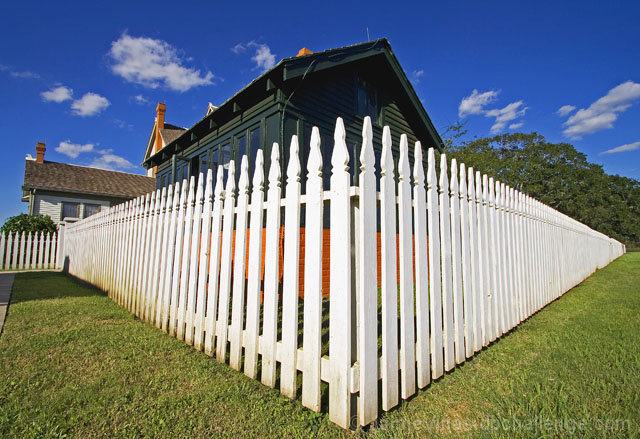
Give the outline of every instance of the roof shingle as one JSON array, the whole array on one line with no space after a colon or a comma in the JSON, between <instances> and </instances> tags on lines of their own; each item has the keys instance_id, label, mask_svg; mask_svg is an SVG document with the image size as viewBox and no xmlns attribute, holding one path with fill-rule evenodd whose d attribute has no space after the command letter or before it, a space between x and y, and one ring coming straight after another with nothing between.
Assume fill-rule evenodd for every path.
<instances>
[{"instance_id":1,"label":"roof shingle","mask_svg":"<svg viewBox=\"0 0 640 439\"><path fill-rule=\"evenodd\" d=\"M40 163L33 160L25 160L24 189L36 188L52 190L127 198L133 198L154 191L156 187L155 178L134 174L47 161Z\"/></svg>"}]
</instances>

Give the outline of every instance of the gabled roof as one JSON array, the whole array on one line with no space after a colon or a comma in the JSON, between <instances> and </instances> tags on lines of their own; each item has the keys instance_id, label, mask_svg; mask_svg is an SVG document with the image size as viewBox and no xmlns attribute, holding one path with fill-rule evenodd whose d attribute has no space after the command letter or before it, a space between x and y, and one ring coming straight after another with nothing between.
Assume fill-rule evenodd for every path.
<instances>
[{"instance_id":1,"label":"gabled roof","mask_svg":"<svg viewBox=\"0 0 640 439\"><path fill-rule=\"evenodd\" d=\"M374 41L293 57L285 58L239 91L212 112L207 112L207 115L160 151L150 157L146 154L143 165L152 166L163 161L161 157L173 154L187 147L193 137L199 138L213 126L219 126L236 116L238 109L246 108L258 101L256 97L261 97L269 90L281 87L287 81L298 80L306 75L337 67L342 65L367 59L374 59L391 69L398 80L399 88L402 98L411 103L411 107L415 109L415 116L426 129L425 135L429 136L434 147L442 148L443 142L432 123L416 93L394 54L389 43L386 39L379 39Z\"/></svg>"},{"instance_id":2,"label":"gabled roof","mask_svg":"<svg viewBox=\"0 0 640 439\"><path fill-rule=\"evenodd\" d=\"M47 161L41 163L27 159L25 163L25 170L23 190L40 189L81 194L99 195L120 198L133 198L154 191L156 187L155 178L134 174Z\"/></svg>"},{"instance_id":3,"label":"gabled roof","mask_svg":"<svg viewBox=\"0 0 640 439\"><path fill-rule=\"evenodd\" d=\"M160 135L165 145L169 144L181 136L188 129L171 124L164 122L164 128L160 130ZM143 161L146 161L150 155L154 144L155 144L155 139L156 127L157 121L155 121L151 132L147 147L145 150Z\"/></svg>"},{"instance_id":4,"label":"gabled roof","mask_svg":"<svg viewBox=\"0 0 640 439\"><path fill-rule=\"evenodd\" d=\"M177 126L171 124L165 123L164 128L160 130L160 134L165 144L169 144L170 143L182 135L188 129Z\"/></svg>"}]
</instances>

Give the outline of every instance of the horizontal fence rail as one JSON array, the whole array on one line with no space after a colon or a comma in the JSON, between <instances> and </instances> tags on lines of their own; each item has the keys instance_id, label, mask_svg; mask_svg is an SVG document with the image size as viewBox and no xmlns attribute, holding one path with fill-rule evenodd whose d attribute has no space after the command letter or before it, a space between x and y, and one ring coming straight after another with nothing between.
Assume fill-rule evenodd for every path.
<instances>
[{"instance_id":1,"label":"horizontal fence rail","mask_svg":"<svg viewBox=\"0 0 640 439\"><path fill-rule=\"evenodd\" d=\"M324 190L319 129L314 128L308 146L304 194L298 139L293 136L283 177L277 143L273 146L265 182L263 151L256 152L254 176L249 175L247 157L242 158L237 179L231 162L225 184L221 167L215 175L212 170L101 212L65 228L64 264L70 274L106 290L112 299L146 321L270 387L279 386L281 393L291 398L300 397L304 406L315 411L328 409L330 420L344 428L365 425L464 361L593 273L624 253L625 246L502 183L441 155L438 172L435 151L428 149L425 172L422 146L417 141L411 158L406 135L401 136L396 170L389 127L384 127L379 164L375 162L371 121L367 116L364 123L358 185L353 186L342 118L336 124L331 160L330 190Z\"/></svg>"},{"instance_id":2,"label":"horizontal fence rail","mask_svg":"<svg viewBox=\"0 0 640 439\"><path fill-rule=\"evenodd\" d=\"M57 233L19 233L4 233L0 234L0 271L27 270L45 270L58 268L58 242Z\"/></svg>"}]
</instances>

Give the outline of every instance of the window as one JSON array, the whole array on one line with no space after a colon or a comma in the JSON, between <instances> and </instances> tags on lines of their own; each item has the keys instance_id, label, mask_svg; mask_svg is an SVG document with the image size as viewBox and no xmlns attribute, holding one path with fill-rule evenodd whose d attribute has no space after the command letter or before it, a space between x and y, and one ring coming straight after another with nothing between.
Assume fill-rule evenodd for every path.
<instances>
[{"instance_id":1,"label":"window","mask_svg":"<svg viewBox=\"0 0 640 439\"><path fill-rule=\"evenodd\" d=\"M192 157L190 161L190 175L195 177L197 181L200 170L200 159L197 155L196 157Z\"/></svg>"},{"instance_id":2,"label":"window","mask_svg":"<svg viewBox=\"0 0 640 439\"><path fill-rule=\"evenodd\" d=\"M226 142L219 147L219 160L220 160L219 164L223 166L223 181L226 186L226 178L228 174L229 169L229 165L231 158L231 142Z\"/></svg>"},{"instance_id":3,"label":"window","mask_svg":"<svg viewBox=\"0 0 640 439\"><path fill-rule=\"evenodd\" d=\"M219 164L222 164L225 170L228 170L228 166L231 159L231 147L230 142L226 142L220 146L220 154L219 158L220 162Z\"/></svg>"},{"instance_id":4,"label":"window","mask_svg":"<svg viewBox=\"0 0 640 439\"><path fill-rule=\"evenodd\" d=\"M370 116L373 123L377 123L379 119L380 108L379 104L378 93L375 87L372 83L365 80L362 77L358 76L357 89L357 114L364 117L366 116Z\"/></svg>"},{"instance_id":5,"label":"window","mask_svg":"<svg viewBox=\"0 0 640 439\"><path fill-rule=\"evenodd\" d=\"M237 137L236 142L236 147L237 145L236 152L237 152L236 157L236 178L238 180L241 169L240 165L243 157L247 154L247 140L246 135L242 135Z\"/></svg>"},{"instance_id":6,"label":"window","mask_svg":"<svg viewBox=\"0 0 640 439\"><path fill-rule=\"evenodd\" d=\"M84 218L86 218L95 214L99 212L100 210L100 205L94 204L85 204L84 209Z\"/></svg>"},{"instance_id":7,"label":"window","mask_svg":"<svg viewBox=\"0 0 640 439\"><path fill-rule=\"evenodd\" d=\"M257 151L261 148L262 144L261 139L261 131L259 126L250 131L250 161L249 166L250 174L253 175L255 167L255 163Z\"/></svg>"},{"instance_id":8,"label":"window","mask_svg":"<svg viewBox=\"0 0 640 439\"><path fill-rule=\"evenodd\" d=\"M78 203L63 202L62 205L62 219L69 218L80 218L80 204Z\"/></svg>"},{"instance_id":9,"label":"window","mask_svg":"<svg viewBox=\"0 0 640 439\"><path fill-rule=\"evenodd\" d=\"M189 171L189 164L187 163L182 166L183 170L183 173L182 178L187 180L187 185L190 176Z\"/></svg>"},{"instance_id":10,"label":"window","mask_svg":"<svg viewBox=\"0 0 640 439\"><path fill-rule=\"evenodd\" d=\"M200 172L202 172L203 176L203 178L206 178L208 168L208 155L207 153L200 155Z\"/></svg>"},{"instance_id":11,"label":"window","mask_svg":"<svg viewBox=\"0 0 640 439\"><path fill-rule=\"evenodd\" d=\"M211 167L213 171L213 174L214 186L216 181L217 176L217 172L219 163L219 147L214 147L214 149L211 156L212 158Z\"/></svg>"}]
</instances>

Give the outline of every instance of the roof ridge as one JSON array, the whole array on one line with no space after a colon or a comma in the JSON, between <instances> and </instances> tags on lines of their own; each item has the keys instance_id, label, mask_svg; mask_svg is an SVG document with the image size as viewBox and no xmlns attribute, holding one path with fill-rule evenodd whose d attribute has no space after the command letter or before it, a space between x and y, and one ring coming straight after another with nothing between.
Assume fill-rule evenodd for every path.
<instances>
[{"instance_id":1,"label":"roof ridge","mask_svg":"<svg viewBox=\"0 0 640 439\"><path fill-rule=\"evenodd\" d=\"M25 159L25 162L33 162L38 164L52 164L68 166L76 167L94 170L105 172L122 174L127 175L143 177L148 178L155 178L153 177L149 177L143 174L138 174L127 172L114 170L110 170L101 168L75 164L59 162L52 161L48 160L44 160L43 163L40 163L34 160Z\"/></svg>"}]
</instances>

